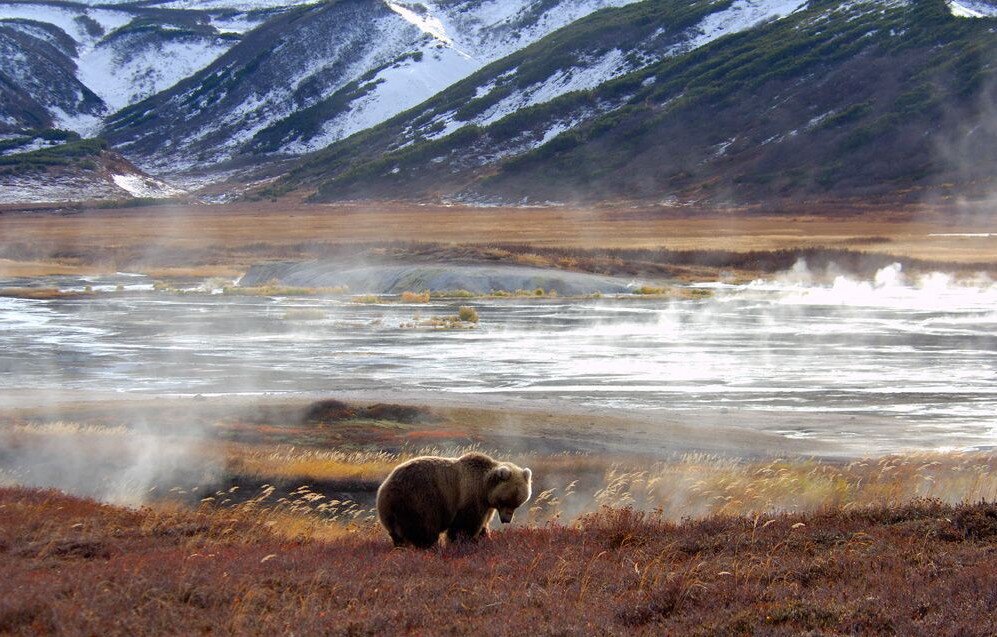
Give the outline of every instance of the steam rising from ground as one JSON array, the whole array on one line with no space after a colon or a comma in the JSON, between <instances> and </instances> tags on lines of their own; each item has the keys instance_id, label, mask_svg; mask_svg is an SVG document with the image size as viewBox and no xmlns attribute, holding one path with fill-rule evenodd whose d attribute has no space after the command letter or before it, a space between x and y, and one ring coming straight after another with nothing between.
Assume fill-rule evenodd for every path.
<instances>
[{"instance_id":1,"label":"steam rising from ground","mask_svg":"<svg viewBox=\"0 0 997 637\"><path fill-rule=\"evenodd\" d=\"M782 293L779 303L821 306L846 306L897 309L929 312L953 310L968 312L997 308L997 284L984 272L971 277L957 278L951 274L936 272L911 276L905 273L901 265L896 263L878 270L871 280L860 280L836 271L834 267L822 272L812 272L804 260L799 260L790 271L771 279L757 280L746 286L745 292L758 291Z\"/></svg>"},{"instance_id":2,"label":"steam rising from ground","mask_svg":"<svg viewBox=\"0 0 997 637\"><path fill-rule=\"evenodd\" d=\"M6 392L105 391L159 395L299 393L334 394L345 391L439 391L569 401L577 405L620 411L663 410L692 423L705 422L703 413L719 414L726 424L832 445L857 453L911 449L992 448L997 438L993 414L997 412L993 351L997 351L997 284L986 275L958 278L944 273L908 274L897 264L881 269L868 281L831 269L814 273L801 261L788 272L744 285L701 284L713 297L674 299L628 298L472 301L483 317L478 329L455 331L404 329L415 313L448 313L468 300L415 305L398 303L356 304L344 298L233 298L222 295L126 295L77 300L0 299L0 387ZM136 418L123 427L15 421L0 428L0 480L53 487L118 503L139 504L153 494L217 480L222 462L208 446L211 432L187 421L167 424L160 413ZM523 431L511 419L504 436L513 441ZM293 310L309 310L318 320L295 321ZM145 287L147 282L127 276L127 285ZM93 280L94 287L119 283Z\"/></svg>"},{"instance_id":3,"label":"steam rising from ground","mask_svg":"<svg viewBox=\"0 0 997 637\"><path fill-rule=\"evenodd\" d=\"M46 424L9 426L0 430L0 482L55 489L120 505L138 506L153 498L165 497L169 489L184 489L212 483L218 477L221 459L198 452L200 438L191 435L177 436L147 428L141 424L133 427L84 425L57 422Z\"/></svg>"}]
</instances>

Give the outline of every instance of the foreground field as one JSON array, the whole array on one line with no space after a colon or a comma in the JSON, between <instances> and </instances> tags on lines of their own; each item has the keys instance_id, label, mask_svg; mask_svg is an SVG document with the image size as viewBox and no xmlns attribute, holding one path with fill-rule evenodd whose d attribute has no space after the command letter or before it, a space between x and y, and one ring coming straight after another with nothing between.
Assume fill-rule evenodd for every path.
<instances>
[{"instance_id":1,"label":"foreground field","mask_svg":"<svg viewBox=\"0 0 997 637\"><path fill-rule=\"evenodd\" d=\"M711 518L674 524L627 509L604 509L571 525L503 530L481 545L445 547L431 552L392 549L387 539L373 529L342 527L342 537L326 541L285 539L272 530L274 520L251 510L204 509L194 512L165 508L124 510L43 491L0 489L0 548L5 566L0 589L0 634L300 634L371 635L394 634L652 634L719 635L759 634L992 635L997 631L997 509L992 505L949 506L926 500L899 507L822 511L815 514Z\"/></svg>"},{"instance_id":2,"label":"foreground field","mask_svg":"<svg viewBox=\"0 0 997 637\"><path fill-rule=\"evenodd\" d=\"M598 439L585 427L564 436L573 415L336 401L247 403L203 399L151 405L146 401L66 402L37 407L8 405L0 418L0 486L0 634L130 635L201 634L384 635L388 634L699 635L993 635L997 629L997 506L953 503L997 500L997 455L991 452L902 454L864 459L734 458L696 453L655 457L646 453L572 450L582 439L614 440L626 424L594 416ZM444 546L429 552L394 549L373 518L372 497L379 482L395 464L418 453L460 453L470 447L487 450L534 469L534 497L511 526L495 530L491 540L477 545ZM50 486L143 507L123 508L14 484Z\"/></svg>"}]
</instances>

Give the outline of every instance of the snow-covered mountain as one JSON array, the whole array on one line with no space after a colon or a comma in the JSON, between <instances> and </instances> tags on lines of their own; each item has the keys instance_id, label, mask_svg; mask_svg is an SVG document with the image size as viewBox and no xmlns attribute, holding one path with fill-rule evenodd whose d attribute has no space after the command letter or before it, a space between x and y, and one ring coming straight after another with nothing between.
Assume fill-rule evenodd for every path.
<instances>
[{"instance_id":1,"label":"snow-covered mountain","mask_svg":"<svg viewBox=\"0 0 997 637\"><path fill-rule=\"evenodd\" d=\"M466 127L488 127L508 117L551 102L562 95L593 90L613 80L667 59L692 52L718 39L788 15L804 7L807 0L738 0L723 2L690 0L684 3L656 3L619 11L628 18L607 26L595 21L589 29L582 27L571 36L508 56L451 93L429 102L412 114L411 124L395 137L395 146L403 148L417 141L441 139ZM597 115L618 108L629 95L621 95L617 98L581 105L514 147L493 150L494 158L509 156L544 145L556 136Z\"/></svg>"},{"instance_id":2,"label":"snow-covered mountain","mask_svg":"<svg viewBox=\"0 0 997 637\"><path fill-rule=\"evenodd\" d=\"M318 189L318 199L394 196L485 201L606 196L668 199L735 191L760 196L888 183L900 188L939 178L959 153L973 157L978 174L997 165L997 121L984 116L997 97L997 0L592 0L83 0L0 0L0 187L29 170L91 166L95 147L64 132L100 137L142 171L187 187L213 180L281 177L271 195L291 189ZM886 163L868 149L873 142L902 156Z\"/></svg>"},{"instance_id":3,"label":"snow-covered mountain","mask_svg":"<svg viewBox=\"0 0 997 637\"><path fill-rule=\"evenodd\" d=\"M997 173L997 21L985 13L993 3L946 3L941 0L808 0L740 0L691 2L643 2L596 15L501 60L386 123L306 157L267 194L273 196L289 190L318 190L314 199L399 198L513 203L525 201L617 200L754 201L786 197L889 196L919 197L923 191L992 194Z\"/></svg>"},{"instance_id":4,"label":"snow-covered mountain","mask_svg":"<svg viewBox=\"0 0 997 637\"><path fill-rule=\"evenodd\" d=\"M297 155L313 151L375 125L427 99L486 65L604 7L626 4L634 0L459 0L414 2L387 0L345 0L302 7L268 22L204 70L168 91L111 117L107 136L146 169L175 174L231 160L254 161L261 155Z\"/></svg>"},{"instance_id":5,"label":"snow-covered mountain","mask_svg":"<svg viewBox=\"0 0 997 637\"><path fill-rule=\"evenodd\" d=\"M286 8L281 4L267 4L261 7L209 7L204 3L162 2L27 2L0 2L0 116L0 127L8 129L43 126L69 130L88 136L98 134L107 115L165 89L205 67L239 41L244 33Z\"/></svg>"}]
</instances>

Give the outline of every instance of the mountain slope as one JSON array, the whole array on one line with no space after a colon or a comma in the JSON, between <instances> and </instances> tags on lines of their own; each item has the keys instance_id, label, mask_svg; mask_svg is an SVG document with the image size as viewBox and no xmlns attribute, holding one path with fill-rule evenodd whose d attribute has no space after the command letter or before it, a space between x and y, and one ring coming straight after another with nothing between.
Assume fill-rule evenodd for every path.
<instances>
[{"instance_id":1,"label":"mountain slope","mask_svg":"<svg viewBox=\"0 0 997 637\"><path fill-rule=\"evenodd\" d=\"M994 63L997 58L997 19L961 19L941 0L790 3L772 0L684 3L650 0L585 19L482 71L386 124L333 145L302 162L276 189L317 188L319 200L370 197L438 198L471 201L554 201L612 199L756 200L780 197L892 193L951 182L970 188L990 188L997 163L997 119L991 116L995 93ZM618 59L594 81L585 79L599 59ZM553 87L548 99L530 98ZM777 18L758 25L752 16Z\"/></svg>"},{"instance_id":2,"label":"mountain slope","mask_svg":"<svg viewBox=\"0 0 997 637\"><path fill-rule=\"evenodd\" d=\"M42 0L27 2L0 2L0 132L42 126L51 126L93 136L102 126L104 116L163 90L198 71L238 42L242 34L286 9L284 3L267 3L257 8L206 7L204 3L161 2L60 2Z\"/></svg>"},{"instance_id":3,"label":"mountain slope","mask_svg":"<svg viewBox=\"0 0 997 637\"><path fill-rule=\"evenodd\" d=\"M19 136L0 139L0 204L39 202L114 200L133 198L160 198L178 196L183 192L141 171L118 154L110 151L102 140L82 139L77 134L51 130L36 130Z\"/></svg>"},{"instance_id":4,"label":"mountain slope","mask_svg":"<svg viewBox=\"0 0 997 637\"><path fill-rule=\"evenodd\" d=\"M378 0L344 0L301 7L266 23L206 69L165 92L126 109L109 119L107 137L143 166L168 173L203 169L225 162L259 162L268 155L295 155L312 151L374 125L426 99L492 61L510 53L602 7L628 3L633 0L458 0L411 2Z\"/></svg>"}]
</instances>

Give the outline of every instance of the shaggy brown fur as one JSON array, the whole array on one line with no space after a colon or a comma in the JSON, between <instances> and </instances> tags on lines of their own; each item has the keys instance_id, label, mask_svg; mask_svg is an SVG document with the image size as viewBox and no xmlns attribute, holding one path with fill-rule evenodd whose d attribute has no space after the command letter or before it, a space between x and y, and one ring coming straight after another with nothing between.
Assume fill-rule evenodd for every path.
<instances>
[{"instance_id":1,"label":"shaggy brown fur","mask_svg":"<svg viewBox=\"0 0 997 637\"><path fill-rule=\"evenodd\" d=\"M407 461L394 469L377 491L377 508L380 521L387 530L396 546L411 545L421 548L430 548L436 545L442 532L446 531L448 541L473 540L488 536L488 525L497 510L503 523L511 522L515 509L527 501L531 494L531 470L508 463L501 463L482 453L468 453L458 458L420 457Z\"/></svg>"}]
</instances>

